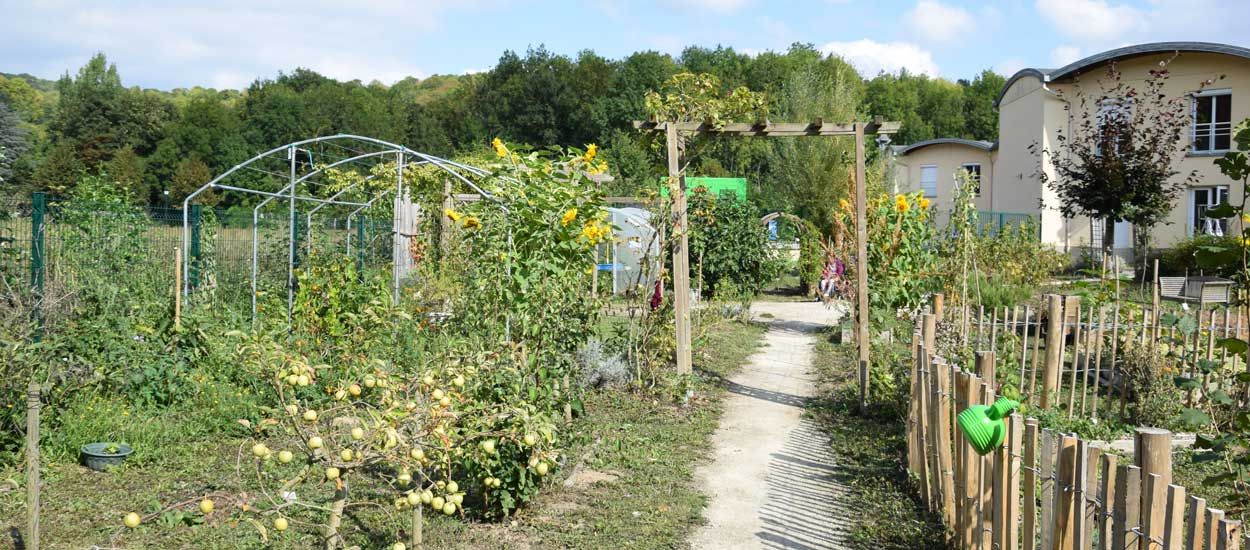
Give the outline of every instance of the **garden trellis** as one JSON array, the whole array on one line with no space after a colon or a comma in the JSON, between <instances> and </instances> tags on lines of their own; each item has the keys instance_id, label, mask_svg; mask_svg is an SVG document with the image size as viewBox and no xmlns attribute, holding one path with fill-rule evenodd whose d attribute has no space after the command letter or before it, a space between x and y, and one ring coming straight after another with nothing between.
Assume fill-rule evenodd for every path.
<instances>
[{"instance_id":1,"label":"garden trellis","mask_svg":"<svg viewBox=\"0 0 1250 550\"><path fill-rule=\"evenodd\" d=\"M351 252L350 222L361 212L375 206L379 199L393 192L393 209L391 213L392 262L392 296L398 300L401 283L412 267L410 262L403 261L419 215L411 199L411 189L405 189L404 168L428 165L438 168L445 176L463 183L476 193L507 211L507 207L475 183L489 174L486 170L411 150L405 146L369 137L344 134L337 134L298 141L263 152L217 176L186 197L183 204L183 249L191 251L193 242L192 207L197 197L211 190L229 191L266 197L253 210L252 253L252 316L256 317L260 209L278 199L286 200L288 209L288 235L286 281L287 297L287 320L289 325L294 298L299 233L297 215L297 203L312 203L316 205L305 216L310 252L313 214L327 206L356 207L348 219L347 248ZM374 173L326 198L316 197L312 186L337 166L378 168L394 160L395 186L375 193L361 201L342 200L343 194L379 176ZM190 295L193 285L192 273L197 254L189 253L181 259L180 266L184 295ZM277 193L260 189L266 181L287 181ZM358 249L365 244L357 241Z\"/></svg>"}]
</instances>

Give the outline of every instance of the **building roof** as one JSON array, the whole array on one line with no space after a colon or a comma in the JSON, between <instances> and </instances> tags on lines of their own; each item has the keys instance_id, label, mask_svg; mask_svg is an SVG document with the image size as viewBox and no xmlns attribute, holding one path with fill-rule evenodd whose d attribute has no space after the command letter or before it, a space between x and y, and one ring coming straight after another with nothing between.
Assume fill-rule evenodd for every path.
<instances>
[{"instance_id":1,"label":"building roof","mask_svg":"<svg viewBox=\"0 0 1250 550\"><path fill-rule=\"evenodd\" d=\"M977 140L972 140L957 138L937 138L935 139L925 140L907 145L897 146L894 149L894 153L901 156L909 153L915 150L934 145L947 144L961 145L976 148L985 151L991 151L997 147L997 142L993 142Z\"/></svg>"},{"instance_id":2,"label":"building roof","mask_svg":"<svg viewBox=\"0 0 1250 550\"><path fill-rule=\"evenodd\" d=\"M1226 44L1188 41L1150 43L1130 46L1110 50L1087 57L1056 69L1026 68L1017 72L1007 80L994 102L996 108L1008 89L1018 80L1025 77L1037 78L1044 83L1070 77L1087 69L1109 61L1150 54L1177 52L1194 52L1223 54L1250 59L1250 49Z\"/></svg>"}]
</instances>

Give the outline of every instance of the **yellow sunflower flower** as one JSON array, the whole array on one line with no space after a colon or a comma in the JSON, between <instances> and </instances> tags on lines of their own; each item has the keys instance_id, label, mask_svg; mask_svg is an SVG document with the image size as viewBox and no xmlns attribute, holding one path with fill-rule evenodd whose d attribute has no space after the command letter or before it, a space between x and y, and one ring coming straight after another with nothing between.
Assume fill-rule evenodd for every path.
<instances>
[{"instance_id":1,"label":"yellow sunflower flower","mask_svg":"<svg viewBox=\"0 0 1250 550\"><path fill-rule=\"evenodd\" d=\"M450 208L444 209L444 214L450 219L454 222L458 222L462 219L463 215L460 213Z\"/></svg>"},{"instance_id":2,"label":"yellow sunflower flower","mask_svg":"<svg viewBox=\"0 0 1250 550\"><path fill-rule=\"evenodd\" d=\"M576 208L566 210L561 219L561 226L567 226L576 219L578 212Z\"/></svg>"},{"instance_id":3,"label":"yellow sunflower flower","mask_svg":"<svg viewBox=\"0 0 1250 550\"><path fill-rule=\"evenodd\" d=\"M500 138L497 137L492 140L492 145L498 157L502 158L508 155L508 151L506 147Z\"/></svg>"},{"instance_id":4,"label":"yellow sunflower flower","mask_svg":"<svg viewBox=\"0 0 1250 550\"><path fill-rule=\"evenodd\" d=\"M839 199L839 204L840 208L846 211L850 211L852 209L851 205L848 200L844 199Z\"/></svg>"},{"instance_id":5,"label":"yellow sunflower flower","mask_svg":"<svg viewBox=\"0 0 1250 550\"><path fill-rule=\"evenodd\" d=\"M586 151L583 157L586 163L592 162L597 155L597 151L598 149L597 145L592 143L592 144L587 145Z\"/></svg>"},{"instance_id":6,"label":"yellow sunflower flower","mask_svg":"<svg viewBox=\"0 0 1250 550\"><path fill-rule=\"evenodd\" d=\"M1241 217L1243 223L1250 224L1250 213L1243 213Z\"/></svg>"},{"instance_id":7,"label":"yellow sunflower flower","mask_svg":"<svg viewBox=\"0 0 1250 550\"><path fill-rule=\"evenodd\" d=\"M464 219L463 226L467 229L476 229L481 227L481 223L479 219L473 216L469 216Z\"/></svg>"},{"instance_id":8,"label":"yellow sunflower flower","mask_svg":"<svg viewBox=\"0 0 1250 550\"><path fill-rule=\"evenodd\" d=\"M896 195L895 204L895 209L901 213L905 213L909 211L910 205L907 200L905 196L901 195Z\"/></svg>"},{"instance_id":9,"label":"yellow sunflower flower","mask_svg":"<svg viewBox=\"0 0 1250 550\"><path fill-rule=\"evenodd\" d=\"M922 210L928 210L931 204L930 200L922 197L919 201L919 205Z\"/></svg>"}]
</instances>

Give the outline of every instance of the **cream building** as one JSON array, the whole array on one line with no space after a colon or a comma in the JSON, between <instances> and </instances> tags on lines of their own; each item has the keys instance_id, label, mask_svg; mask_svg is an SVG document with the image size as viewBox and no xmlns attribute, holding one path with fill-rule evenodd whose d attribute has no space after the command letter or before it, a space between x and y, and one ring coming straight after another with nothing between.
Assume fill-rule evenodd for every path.
<instances>
[{"instance_id":1,"label":"cream building","mask_svg":"<svg viewBox=\"0 0 1250 550\"><path fill-rule=\"evenodd\" d=\"M938 204L948 208L956 174L970 165L981 165L981 194L976 203L979 210L1033 215L1039 219L1042 240L1072 254L1101 243L1103 224L1084 219L1065 219L1058 210L1059 201L1054 191L1040 181L1039 169L1053 175L1053 167L1041 164L1032 146L1055 151L1060 129L1067 133L1069 104L1079 109L1074 99L1082 94L1096 98L1102 89L1108 62L1116 61L1123 83L1142 90L1150 71L1171 58L1164 93L1171 97L1186 97L1190 107L1188 146L1177 155L1178 180L1195 170L1197 182L1189 185L1178 199L1166 223L1155 227L1152 237L1154 247L1167 247L1193 234L1228 232L1228 222L1217 222L1203 218L1203 210L1229 199L1230 190L1240 193L1212 162L1229 149L1231 129L1250 116L1250 49L1222 44L1194 42L1170 42L1129 46L1091 56L1058 69L1024 69L1009 78L995 103L999 114L999 142L991 143L941 138L894 149L896 186L901 190L932 192ZM1118 255L1131 256L1131 226L1120 222L1115 229L1115 245ZM1098 101L1089 101L1090 108L1097 108Z\"/></svg>"}]
</instances>

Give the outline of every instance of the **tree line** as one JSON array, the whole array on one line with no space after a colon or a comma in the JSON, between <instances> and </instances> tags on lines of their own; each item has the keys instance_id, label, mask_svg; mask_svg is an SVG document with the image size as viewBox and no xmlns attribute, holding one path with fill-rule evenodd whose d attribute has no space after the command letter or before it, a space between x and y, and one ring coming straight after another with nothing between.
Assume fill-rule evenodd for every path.
<instances>
[{"instance_id":1,"label":"tree line","mask_svg":"<svg viewBox=\"0 0 1250 550\"><path fill-rule=\"evenodd\" d=\"M118 69L101 52L76 71L52 82L24 75L0 75L0 179L8 196L42 190L63 195L85 174L105 173L139 203L175 202L212 177L264 150L304 138L341 132L377 137L435 155L450 156L484 150L494 137L530 146L599 144L613 168L613 193L636 194L645 191L659 174L651 146L630 129L630 122L644 117L644 95L681 71L715 75L726 92L741 86L765 94L773 120L849 120L878 114L904 123L894 142L902 144L941 136L996 140L998 117L991 104L1005 80L988 69L970 80L952 81L904 72L864 77L840 57L824 55L811 45L796 44L785 51L748 55L729 48L688 47L677 57L645 50L614 61L587 50L569 58L538 47L523 54L505 51L491 70L476 74L404 79L394 84L341 82L303 68L256 80L244 90L186 89L162 91L125 86ZM718 143L692 166L699 175L749 177L756 197L769 208L803 210L805 202L820 201L822 180L843 180L838 173L847 151L843 145L783 140L761 140Z\"/></svg>"}]
</instances>

